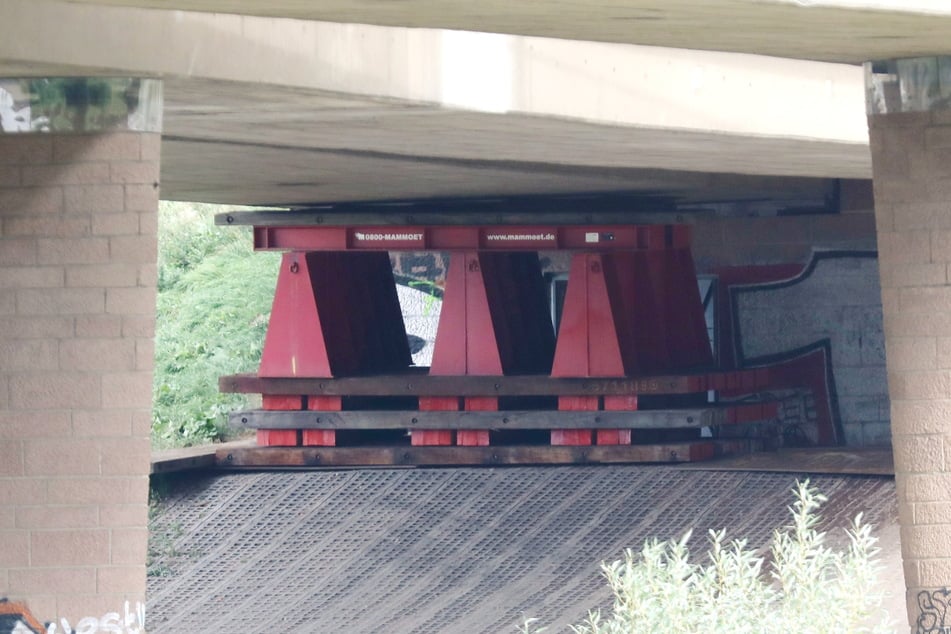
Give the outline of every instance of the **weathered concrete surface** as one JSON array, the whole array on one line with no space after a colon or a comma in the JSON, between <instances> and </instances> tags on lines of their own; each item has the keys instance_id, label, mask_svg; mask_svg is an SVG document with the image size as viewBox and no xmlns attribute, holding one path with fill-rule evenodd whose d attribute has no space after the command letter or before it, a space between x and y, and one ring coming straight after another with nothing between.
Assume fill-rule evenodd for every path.
<instances>
[{"instance_id":1,"label":"weathered concrete surface","mask_svg":"<svg viewBox=\"0 0 951 634\"><path fill-rule=\"evenodd\" d=\"M469 110L560 117L612 125L694 129L730 133L823 139L857 143L868 142L864 121L854 119L856 110L865 110L862 70L854 66L735 54L430 29L387 28L375 26L187 12L96 7L45 0L6 0L0 7L0 75L100 72L122 68L126 74L200 78L297 87L339 93L325 96L336 108L366 105L345 102L347 94L401 100ZM394 104L375 103L378 111Z\"/></svg>"},{"instance_id":2,"label":"weathered concrete surface","mask_svg":"<svg viewBox=\"0 0 951 634\"><path fill-rule=\"evenodd\" d=\"M620 191L639 191L701 200L792 198L808 187L795 177L868 178L870 161L866 144L604 125L542 117L452 111L424 106L396 106L364 102L333 107L320 95L293 90L293 99L277 88L251 89L213 87L186 80L167 81L162 198L241 204L267 204L380 199ZM177 92L185 84L190 94Z\"/></svg>"},{"instance_id":3,"label":"weathered concrete surface","mask_svg":"<svg viewBox=\"0 0 951 634\"><path fill-rule=\"evenodd\" d=\"M869 178L862 69L852 66L732 54L553 39L216 14L106 7L46 0L6 0L0 4L0 77L122 73L166 78L163 198L251 204L289 204L322 201L616 191L646 191L718 198L724 175ZM788 184L739 179L725 195L765 198L790 195Z\"/></svg>"},{"instance_id":4,"label":"weathered concrete surface","mask_svg":"<svg viewBox=\"0 0 951 634\"><path fill-rule=\"evenodd\" d=\"M789 57L858 63L866 60L923 55L948 50L947 34L951 20L951 8L941 0L602 0L562 0L558 2L515 3L504 0L488 0L477 3L419 0L380 3L374 0L327 0L317 3L305 0L77 0L86 3L212 11L394 26L423 27L520 34L580 40L621 42L712 50L726 50Z\"/></svg>"}]
</instances>

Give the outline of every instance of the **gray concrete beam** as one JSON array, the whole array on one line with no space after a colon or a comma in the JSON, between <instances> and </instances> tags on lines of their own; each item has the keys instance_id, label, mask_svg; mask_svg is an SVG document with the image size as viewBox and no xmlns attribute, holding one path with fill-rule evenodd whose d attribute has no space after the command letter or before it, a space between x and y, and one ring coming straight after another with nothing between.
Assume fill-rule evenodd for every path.
<instances>
[{"instance_id":1,"label":"gray concrete beam","mask_svg":"<svg viewBox=\"0 0 951 634\"><path fill-rule=\"evenodd\" d=\"M951 7L942 0L635 0L561 0L557 2L512 2L508 0L486 0L476 3L419 0L384 2L373 0L125 0L77 0L86 3L203 11L419 28L439 28L696 49L730 51L806 59L858 63L868 60L928 55L949 50L947 34L951 28Z\"/></svg>"},{"instance_id":2,"label":"gray concrete beam","mask_svg":"<svg viewBox=\"0 0 951 634\"><path fill-rule=\"evenodd\" d=\"M133 74L166 77L164 197L213 201L286 203L377 198L610 191L644 188L684 191L709 181L697 175L707 172L780 176L867 178L870 172L863 108L863 76L859 67L742 55L499 35L94 6L50 0L6 0L0 4L0 75L110 74L120 65Z\"/></svg>"},{"instance_id":3,"label":"gray concrete beam","mask_svg":"<svg viewBox=\"0 0 951 634\"><path fill-rule=\"evenodd\" d=\"M610 125L702 130L748 135L787 136L862 143L868 139L861 113L864 83L860 69L849 66L743 55L426 29L391 28L229 15L98 7L47 0L6 0L0 7L0 76L22 76L24 68L34 68L33 74L111 73L120 68L127 74L215 79L288 86L352 95L422 103L457 109L575 119ZM327 97L339 103L339 94Z\"/></svg>"}]
</instances>

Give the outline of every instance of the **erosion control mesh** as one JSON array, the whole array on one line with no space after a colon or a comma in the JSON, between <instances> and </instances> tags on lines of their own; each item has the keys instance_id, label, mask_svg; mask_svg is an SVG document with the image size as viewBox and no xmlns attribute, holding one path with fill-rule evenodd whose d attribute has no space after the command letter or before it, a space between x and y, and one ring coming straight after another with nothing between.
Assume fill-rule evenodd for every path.
<instances>
[{"instance_id":1,"label":"erosion control mesh","mask_svg":"<svg viewBox=\"0 0 951 634\"><path fill-rule=\"evenodd\" d=\"M170 484L153 517L147 623L152 634L194 632L394 632L512 632L524 616L537 616L556 633L581 620L590 608L609 604L609 596L598 567L601 560L618 558L625 547L639 547L645 539L678 537L692 527L694 557L702 557L707 528L727 528L731 537L748 537L754 546L768 543L773 529L786 524L796 476L787 474L689 471L657 466L542 467L538 468L396 469L194 475ZM811 479L829 499L823 513L825 528L844 526L861 510L874 525L897 522L894 481L886 477L818 476Z\"/></svg>"}]
</instances>

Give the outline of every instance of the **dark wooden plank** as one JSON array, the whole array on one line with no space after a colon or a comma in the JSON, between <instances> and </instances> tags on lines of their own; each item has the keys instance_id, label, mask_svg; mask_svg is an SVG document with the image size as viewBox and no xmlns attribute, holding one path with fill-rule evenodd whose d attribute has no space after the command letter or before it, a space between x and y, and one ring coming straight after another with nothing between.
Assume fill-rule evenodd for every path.
<instances>
[{"instance_id":1,"label":"dark wooden plank","mask_svg":"<svg viewBox=\"0 0 951 634\"><path fill-rule=\"evenodd\" d=\"M412 372L404 374L325 378L264 378L249 374L223 376L219 378L219 391L227 393L331 395L354 396L545 396L643 395L683 394L707 391L705 387L698 389L697 375L690 374L665 376L608 378L555 378L545 375L518 376L434 376Z\"/></svg>"},{"instance_id":2,"label":"dark wooden plank","mask_svg":"<svg viewBox=\"0 0 951 634\"><path fill-rule=\"evenodd\" d=\"M628 429L662 429L695 428L724 424L727 410L723 408L620 411L403 411L360 410L356 411L285 411L251 410L229 414L229 423L235 427L251 429L481 429L583 429L607 428Z\"/></svg>"},{"instance_id":3,"label":"dark wooden plank","mask_svg":"<svg viewBox=\"0 0 951 634\"><path fill-rule=\"evenodd\" d=\"M216 455L216 465L221 468L295 467L390 466L482 466L505 465L625 463L679 463L712 458L716 451L715 443L708 441L648 445L574 446L422 447L393 447L247 448L219 451Z\"/></svg>"},{"instance_id":4,"label":"dark wooden plank","mask_svg":"<svg viewBox=\"0 0 951 634\"><path fill-rule=\"evenodd\" d=\"M151 474L162 474L200 469L213 468L215 464L215 452L220 449L245 448L254 447L253 441L241 440L221 444L153 451L151 455Z\"/></svg>"},{"instance_id":5,"label":"dark wooden plank","mask_svg":"<svg viewBox=\"0 0 951 634\"><path fill-rule=\"evenodd\" d=\"M210 452L205 454L172 458L155 461L151 463L150 473L154 475L211 468L215 466L216 462L214 453Z\"/></svg>"}]
</instances>

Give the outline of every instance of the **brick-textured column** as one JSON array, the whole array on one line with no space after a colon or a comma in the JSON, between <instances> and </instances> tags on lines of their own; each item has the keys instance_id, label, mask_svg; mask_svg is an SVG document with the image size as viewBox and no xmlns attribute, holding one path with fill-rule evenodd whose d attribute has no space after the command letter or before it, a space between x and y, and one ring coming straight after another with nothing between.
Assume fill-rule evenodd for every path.
<instances>
[{"instance_id":1,"label":"brick-textured column","mask_svg":"<svg viewBox=\"0 0 951 634\"><path fill-rule=\"evenodd\" d=\"M929 614L934 591L951 587L951 111L936 108L923 111L913 103L901 107L882 101L869 117L874 177L874 188L892 428L909 621L912 631L951 631L951 613L944 624L943 594L938 593L935 614ZM934 630L918 629L937 615ZM887 91L882 99L898 98L898 91ZM901 93L907 96L915 87L906 84Z\"/></svg>"},{"instance_id":2,"label":"brick-textured column","mask_svg":"<svg viewBox=\"0 0 951 634\"><path fill-rule=\"evenodd\" d=\"M80 618L122 610L125 601L145 601L149 440L156 286L157 216L160 134L124 131L88 134L0 134L0 596L25 601L39 619L66 618L75 626Z\"/></svg>"}]
</instances>

